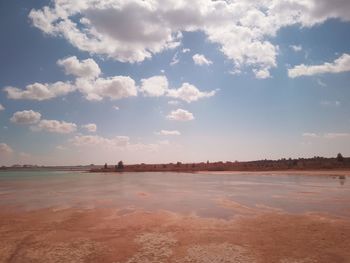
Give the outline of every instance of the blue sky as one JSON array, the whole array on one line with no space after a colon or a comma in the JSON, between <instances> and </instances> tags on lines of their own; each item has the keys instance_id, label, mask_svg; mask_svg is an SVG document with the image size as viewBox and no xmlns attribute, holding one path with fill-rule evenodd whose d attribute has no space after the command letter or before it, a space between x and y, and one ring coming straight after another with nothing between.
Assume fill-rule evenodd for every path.
<instances>
[{"instance_id":1,"label":"blue sky","mask_svg":"<svg viewBox=\"0 0 350 263\"><path fill-rule=\"evenodd\" d=\"M191 7L186 2L169 0L163 1L117 1L77 1L73 3L66 1L13 1L0 3L0 90L0 164L9 165L15 163L62 164L114 163L121 159L127 163L223 160L245 160L290 157L334 156L339 152L350 156L350 16L342 10L349 10L349 4L337 0L329 7L327 2L275 0L270 2L196 0Z\"/></svg>"}]
</instances>

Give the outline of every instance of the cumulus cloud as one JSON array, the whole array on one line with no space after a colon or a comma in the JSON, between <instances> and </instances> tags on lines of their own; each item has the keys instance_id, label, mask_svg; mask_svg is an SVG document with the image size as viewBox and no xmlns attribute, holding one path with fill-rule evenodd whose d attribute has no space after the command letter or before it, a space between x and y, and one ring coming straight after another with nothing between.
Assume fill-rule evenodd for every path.
<instances>
[{"instance_id":1,"label":"cumulus cloud","mask_svg":"<svg viewBox=\"0 0 350 263\"><path fill-rule=\"evenodd\" d=\"M192 58L195 64L201 66L206 65L208 66L213 63L213 62L206 58L204 55L200 54L194 54Z\"/></svg>"},{"instance_id":2,"label":"cumulus cloud","mask_svg":"<svg viewBox=\"0 0 350 263\"><path fill-rule=\"evenodd\" d=\"M92 59L91 58L79 61L76 56L72 56L67 58L58 60L57 63L59 66L63 67L66 74L68 75L72 75L76 77L85 78L94 78L98 77L101 73L101 71L97 63Z\"/></svg>"},{"instance_id":3,"label":"cumulus cloud","mask_svg":"<svg viewBox=\"0 0 350 263\"><path fill-rule=\"evenodd\" d=\"M256 70L255 68L253 71L256 77L256 78L261 79L265 79L270 77L270 72L268 70L264 69Z\"/></svg>"},{"instance_id":4,"label":"cumulus cloud","mask_svg":"<svg viewBox=\"0 0 350 263\"><path fill-rule=\"evenodd\" d=\"M102 78L98 78L93 80L89 80L81 78L77 79L76 84L78 90L84 94L87 100L95 100L99 101L105 98L109 98L115 100L135 96L137 96L137 86L135 85L135 81L131 78L127 76L112 76L114 77Z\"/></svg>"},{"instance_id":5,"label":"cumulus cloud","mask_svg":"<svg viewBox=\"0 0 350 263\"><path fill-rule=\"evenodd\" d=\"M1 103L0 106L0 111L3 111L5 108Z\"/></svg>"},{"instance_id":6,"label":"cumulus cloud","mask_svg":"<svg viewBox=\"0 0 350 263\"><path fill-rule=\"evenodd\" d=\"M65 95L75 90L75 86L68 82L63 82L59 81L54 83L36 83L25 86L27 87L23 90L15 87L5 87L3 91L7 92L7 97L10 99L16 99L16 100L20 99L35 100L39 101L48 100L56 97Z\"/></svg>"},{"instance_id":7,"label":"cumulus cloud","mask_svg":"<svg viewBox=\"0 0 350 263\"><path fill-rule=\"evenodd\" d=\"M180 121L189 121L194 119L194 117L192 113L186 110L182 109L179 108L179 109L172 111L167 115L167 119L171 120Z\"/></svg>"},{"instance_id":8,"label":"cumulus cloud","mask_svg":"<svg viewBox=\"0 0 350 263\"><path fill-rule=\"evenodd\" d=\"M128 76L124 76L98 77L101 73L100 69L96 62L92 59L78 60L75 56L64 59L58 60L57 64L63 67L67 74L71 74L77 77L74 85L69 82L58 82L50 84L46 83L35 83L27 86L24 90L13 87L5 87L4 90L7 94L8 98L13 99L25 99L42 101L65 95L73 91L77 90L84 95L87 100L91 100L100 101L104 98L108 98L115 100L135 96L137 96L137 87L134 80ZM151 80L150 80L144 84L144 93L154 96Z\"/></svg>"},{"instance_id":9,"label":"cumulus cloud","mask_svg":"<svg viewBox=\"0 0 350 263\"><path fill-rule=\"evenodd\" d=\"M140 62L162 51L176 47L181 44L182 32L203 32L207 39L211 42L219 45L221 52L232 62L235 69L250 67L258 72L262 70L267 71L276 66L276 59L278 52L278 47L270 41L281 28L293 25L308 27L321 23L330 18L338 18L345 21L350 21L350 2L343 0L305 0L301 1L289 0L260 1L256 0L249 1L201 0L191 1L190 5L184 0L125 1L121 0L79 1L54 0L53 3L37 10L31 10L29 16L33 25L48 35L62 37L79 49L90 53L108 56L122 62Z\"/></svg>"},{"instance_id":10,"label":"cumulus cloud","mask_svg":"<svg viewBox=\"0 0 350 263\"><path fill-rule=\"evenodd\" d=\"M188 83L183 83L181 87L177 89L173 89L169 88L169 84L167 78L164 76L155 76L145 79L141 79L141 84L140 91L146 96L157 97L161 96L165 96L185 101L189 103L198 100L202 98L206 98L211 97L215 95L217 91L215 90L208 92L201 91L195 86ZM172 101L168 104L173 104L174 106L177 102Z\"/></svg>"},{"instance_id":11,"label":"cumulus cloud","mask_svg":"<svg viewBox=\"0 0 350 263\"><path fill-rule=\"evenodd\" d=\"M71 133L77 130L77 126L76 124L63 121L41 119L41 114L32 110L26 110L22 111L19 111L14 113L12 117L10 119L11 122L19 124L34 125L30 127L32 131L46 131L54 133L62 133L64 134Z\"/></svg>"},{"instance_id":12,"label":"cumulus cloud","mask_svg":"<svg viewBox=\"0 0 350 263\"><path fill-rule=\"evenodd\" d=\"M19 124L34 124L39 122L41 118L41 114L32 110L26 110L22 111L16 111L10 119L11 122Z\"/></svg>"},{"instance_id":13,"label":"cumulus cloud","mask_svg":"<svg viewBox=\"0 0 350 263\"><path fill-rule=\"evenodd\" d=\"M149 96L156 97L163 96L168 89L168 81L166 77L164 76L154 76L147 79L142 79L141 81L141 85L140 90L145 96Z\"/></svg>"},{"instance_id":14,"label":"cumulus cloud","mask_svg":"<svg viewBox=\"0 0 350 263\"><path fill-rule=\"evenodd\" d=\"M68 134L76 131L77 129L77 125L74 123L67 122L63 121L53 120L42 120L35 126L33 126L31 127L33 131L45 131L53 133Z\"/></svg>"},{"instance_id":15,"label":"cumulus cloud","mask_svg":"<svg viewBox=\"0 0 350 263\"><path fill-rule=\"evenodd\" d=\"M191 51L189 48L183 48L182 51L182 53L187 53Z\"/></svg>"},{"instance_id":16,"label":"cumulus cloud","mask_svg":"<svg viewBox=\"0 0 350 263\"><path fill-rule=\"evenodd\" d=\"M4 143L0 143L0 156L4 156L12 154L14 152L13 150L8 144Z\"/></svg>"},{"instance_id":17,"label":"cumulus cloud","mask_svg":"<svg viewBox=\"0 0 350 263\"><path fill-rule=\"evenodd\" d=\"M158 135L162 135L166 136L171 135L181 135L181 133L179 131L175 130L162 130L158 132L155 133Z\"/></svg>"},{"instance_id":18,"label":"cumulus cloud","mask_svg":"<svg viewBox=\"0 0 350 263\"><path fill-rule=\"evenodd\" d=\"M96 132L97 130L97 125L93 123L88 123L90 124L82 125L82 128L86 129L88 132Z\"/></svg>"},{"instance_id":19,"label":"cumulus cloud","mask_svg":"<svg viewBox=\"0 0 350 263\"><path fill-rule=\"evenodd\" d=\"M216 94L216 90L215 90L208 92L204 92L200 91L197 87L188 83L183 83L181 87L177 89L169 89L166 96L170 97L183 100L189 103L195 101L196 101L202 98L206 98L214 96Z\"/></svg>"},{"instance_id":20,"label":"cumulus cloud","mask_svg":"<svg viewBox=\"0 0 350 263\"><path fill-rule=\"evenodd\" d=\"M350 71L350 55L348 54L344 54L332 62L331 63L327 62L323 64L319 65L303 65L305 64L298 65L293 68L288 70L288 74L290 78L294 78L302 76L309 76L327 73L338 73Z\"/></svg>"}]
</instances>

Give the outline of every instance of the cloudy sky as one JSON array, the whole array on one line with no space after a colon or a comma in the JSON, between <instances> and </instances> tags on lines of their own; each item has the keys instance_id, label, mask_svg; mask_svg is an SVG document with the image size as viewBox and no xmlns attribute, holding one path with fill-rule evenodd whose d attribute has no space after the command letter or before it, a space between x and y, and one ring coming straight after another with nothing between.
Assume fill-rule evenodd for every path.
<instances>
[{"instance_id":1,"label":"cloudy sky","mask_svg":"<svg viewBox=\"0 0 350 263\"><path fill-rule=\"evenodd\" d=\"M350 156L350 0L192 0L81 0L23 1L0 1L0 164L28 163L57 165L115 163L121 159L127 163L182 162L226 160L245 160L288 157L334 156L339 152Z\"/></svg>"}]
</instances>

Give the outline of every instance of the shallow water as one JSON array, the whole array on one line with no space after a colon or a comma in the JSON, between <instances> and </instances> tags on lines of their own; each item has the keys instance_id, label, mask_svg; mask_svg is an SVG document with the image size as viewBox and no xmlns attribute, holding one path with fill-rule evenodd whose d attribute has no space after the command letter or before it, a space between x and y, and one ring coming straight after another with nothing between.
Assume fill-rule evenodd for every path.
<instances>
[{"instance_id":1,"label":"shallow water","mask_svg":"<svg viewBox=\"0 0 350 263\"><path fill-rule=\"evenodd\" d=\"M343 179L330 175L291 175L271 173L261 174L222 174L218 175L208 174L176 173L109 173L105 174L70 172L36 172L0 172L0 206L5 207L28 210L51 208L56 210L70 208L92 209L97 208L114 208L119 209L121 213L128 213L136 209L143 209L147 211L164 210L196 215L204 217L229 218L242 213L250 213L254 210L275 211L294 213L314 212L319 213L329 213L333 215L350 217L350 176Z\"/></svg>"}]
</instances>

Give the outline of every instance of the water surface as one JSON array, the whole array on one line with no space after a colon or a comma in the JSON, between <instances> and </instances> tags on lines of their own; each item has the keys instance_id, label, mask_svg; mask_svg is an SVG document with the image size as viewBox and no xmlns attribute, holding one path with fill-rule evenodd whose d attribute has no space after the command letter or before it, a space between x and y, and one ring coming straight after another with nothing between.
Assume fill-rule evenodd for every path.
<instances>
[{"instance_id":1,"label":"water surface","mask_svg":"<svg viewBox=\"0 0 350 263\"><path fill-rule=\"evenodd\" d=\"M170 172L164 173L110 173L102 174L94 173L37 171L16 172L0 172L0 206L29 210L48 208L56 209L77 208L85 209L102 208L115 208L126 213L135 209L143 209L147 211L164 210L207 217L228 218L240 213L255 209L273 210L292 213L303 213L307 212L326 213L341 216L350 216L349 206L350 198L350 177L341 178L337 176L288 174L268 173L264 174L244 173L214 175L210 174L175 173Z\"/></svg>"}]
</instances>

